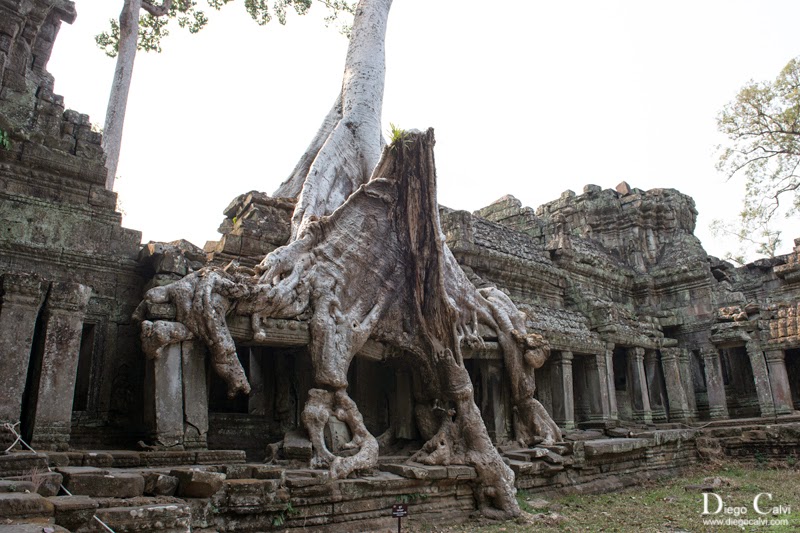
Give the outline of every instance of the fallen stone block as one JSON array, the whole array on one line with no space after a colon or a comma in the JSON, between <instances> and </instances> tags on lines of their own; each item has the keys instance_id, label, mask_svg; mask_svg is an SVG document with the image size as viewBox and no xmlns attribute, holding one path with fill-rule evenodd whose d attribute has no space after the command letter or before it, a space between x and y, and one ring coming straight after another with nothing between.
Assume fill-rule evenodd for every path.
<instances>
[{"instance_id":1,"label":"fallen stone block","mask_svg":"<svg viewBox=\"0 0 800 533\"><path fill-rule=\"evenodd\" d=\"M54 509L55 523L70 530L75 530L89 523L92 519L98 506L98 502L86 496L56 496L47 499L54 505Z\"/></svg>"},{"instance_id":2,"label":"fallen stone block","mask_svg":"<svg viewBox=\"0 0 800 533\"><path fill-rule=\"evenodd\" d=\"M176 477L179 483L177 493L178 497L203 498L209 498L221 489L226 478L225 474L192 469L178 470L170 470L170 476Z\"/></svg>"},{"instance_id":3,"label":"fallen stone block","mask_svg":"<svg viewBox=\"0 0 800 533\"><path fill-rule=\"evenodd\" d=\"M159 496L174 496L177 490L180 481L176 477L155 472L148 472L143 475L145 482L144 493L148 495Z\"/></svg>"},{"instance_id":4,"label":"fallen stone block","mask_svg":"<svg viewBox=\"0 0 800 533\"><path fill-rule=\"evenodd\" d=\"M247 479L254 478L252 465L242 464L225 464L222 469L226 476L226 479L230 480L239 479Z\"/></svg>"},{"instance_id":5,"label":"fallen stone block","mask_svg":"<svg viewBox=\"0 0 800 533\"><path fill-rule=\"evenodd\" d=\"M58 494L61 488L62 480L62 475L56 472L43 471L45 472L32 472L28 475L10 477L6 479L13 484L24 484L26 488L23 490L10 490L7 492L23 492L26 490L37 493L45 497L54 496Z\"/></svg>"}]
</instances>

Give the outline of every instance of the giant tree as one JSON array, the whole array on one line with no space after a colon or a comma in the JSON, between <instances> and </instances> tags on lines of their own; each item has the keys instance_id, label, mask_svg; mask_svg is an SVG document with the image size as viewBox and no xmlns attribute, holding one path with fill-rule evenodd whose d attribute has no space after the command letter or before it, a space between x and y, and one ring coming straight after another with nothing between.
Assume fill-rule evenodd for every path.
<instances>
[{"instance_id":1,"label":"giant tree","mask_svg":"<svg viewBox=\"0 0 800 533\"><path fill-rule=\"evenodd\" d=\"M745 198L736 233L741 241L751 241L758 245L758 252L767 255L774 255L780 233L772 229L775 216L782 212L786 215L795 214L800 203L800 174L797 169L800 164L800 57L790 60L774 81L758 82L750 81L740 90L735 99L726 105L717 118L718 129L729 139L729 144L721 148L718 168L731 178L743 173L745 180Z\"/></svg>"},{"instance_id":2,"label":"giant tree","mask_svg":"<svg viewBox=\"0 0 800 533\"><path fill-rule=\"evenodd\" d=\"M198 9L196 0L162 0L160 5L148 0L124 0L119 20L111 20L111 29L96 36L97 43L109 56L117 59L104 123L103 146L106 156L107 179L105 188L113 190L121 148L124 123L135 58L138 50L161 52L161 39L169 34L168 25L175 19L179 27L187 29L191 33L197 33L207 24L208 19L204 12ZM271 5L267 0L244 0L245 9L259 25L265 25L275 17L282 25L286 22L287 10L291 8L301 15L307 13L313 0L274 0ZM316 0L329 9L328 22L335 20L341 12L351 13L354 8L351 0ZM217 10L233 0L206 0L210 7ZM342 28L345 33L350 30L345 24ZM139 17L142 10L146 12L145 17Z\"/></svg>"},{"instance_id":3,"label":"giant tree","mask_svg":"<svg viewBox=\"0 0 800 533\"><path fill-rule=\"evenodd\" d=\"M541 367L549 353L545 340L526 331L526 317L499 288L475 288L446 246L437 208L433 132L397 132L386 146L380 128L385 68L384 40L391 0L361 0L356 10L342 86L327 117L290 176L274 195L296 198L289 243L267 255L255 271L211 267L193 273L170 285L149 290L135 317L142 321L142 344L149 357L157 357L165 345L193 338L203 340L211 353L212 368L227 382L230 396L250 390L225 318L230 313L250 316L254 341L265 340L264 318L308 319L313 382L301 419L312 443L312 467L328 468L331 479L340 479L359 469L374 467L378 459L378 441L366 428L358 408L347 393L349 365L370 339L394 347L386 357L400 359L413 370L416 425L426 442L413 459L428 464L469 464L478 474L476 496L484 514L505 517L519 514L512 474L488 436L464 362L464 349L484 344L483 334L497 340L508 373L515 413L514 437L522 445L560 440L560 431L535 397L534 369ZM322 430L332 416L344 421L351 429L353 454L338 457L326 448ZM177 321L146 321L146 310L150 304L174 303Z\"/></svg>"}]
</instances>

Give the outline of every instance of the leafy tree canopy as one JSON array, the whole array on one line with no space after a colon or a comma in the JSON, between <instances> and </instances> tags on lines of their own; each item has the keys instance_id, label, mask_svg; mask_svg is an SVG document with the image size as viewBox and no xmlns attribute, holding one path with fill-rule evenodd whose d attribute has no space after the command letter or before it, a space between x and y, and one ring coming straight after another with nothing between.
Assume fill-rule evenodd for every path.
<instances>
[{"instance_id":1,"label":"leafy tree canopy","mask_svg":"<svg viewBox=\"0 0 800 533\"><path fill-rule=\"evenodd\" d=\"M717 118L718 130L728 138L729 143L721 147L717 168L731 178L737 175L745 175L745 198L737 227L731 231L718 223L717 229L736 234L741 242L749 241L757 245L758 253L773 256L780 241L780 232L773 228L774 219L779 213L788 216L796 214L800 205L800 176L797 171L800 164L800 58L794 58L787 64L774 81L758 82L751 80L741 89L736 98L725 106Z\"/></svg>"},{"instance_id":2,"label":"leafy tree canopy","mask_svg":"<svg viewBox=\"0 0 800 533\"><path fill-rule=\"evenodd\" d=\"M162 0L161 4L154 4L147 0L142 0L142 6L148 13L140 18L138 30L138 50L161 52L161 39L169 34L169 25L176 20L178 27L195 34L205 27L209 20L205 12L198 8L198 2L194 0ZM244 7L257 24L265 25L275 18L282 25L286 23L288 11L294 10L298 15L305 15L311 7L313 0L244 0ZM317 0L317 3L324 5L330 13L325 17L326 23L338 23L341 32L349 36L350 26L339 18L341 14L353 14L355 9L355 0ZM109 29L95 37L97 45L110 57L117 57L120 35L119 20L111 19ZM209 8L218 10L234 0L205 0Z\"/></svg>"}]
</instances>

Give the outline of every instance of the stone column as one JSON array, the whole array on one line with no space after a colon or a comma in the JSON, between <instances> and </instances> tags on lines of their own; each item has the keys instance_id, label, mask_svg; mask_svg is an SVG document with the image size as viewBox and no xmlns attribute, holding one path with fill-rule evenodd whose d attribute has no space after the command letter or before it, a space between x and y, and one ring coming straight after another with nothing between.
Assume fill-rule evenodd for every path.
<instances>
[{"instance_id":1,"label":"stone column","mask_svg":"<svg viewBox=\"0 0 800 533\"><path fill-rule=\"evenodd\" d=\"M482 415L490 437L494 443L503 443L509 440L508 429L506 424L507 414L504 394L507 389L503 386L505 374L503 360L482 360L474 361L480 366L480 376L483 395L481 406Z\"/></svg>"},{"instance_id":2,"label":"stone column","mask_svg":"<svg viewBox=\"0 0 800 533\"><path fill-rule=\"evenodd\" d=\"M53 282L48 294L44 312L44 344L38 381L32 400L32 409L30 421L31 445L34 449L49 450L63 450L68 448L71 427L72 409L84 316L92 292L91 288L77 283Z\"/></svg>"},{"instance_id":3,"label":"stone column","mask_svg":"<svg viewBox=\"0 0 800 533\"><path fill-rule=\"evenodd\" d=\"M725 419L729 418L720 358L718 349L712 345L702 348L701 355L703 357L706 377L706 383L709 407L709 415L711 419Z\"/></svg>"},{"instance_id":4,"label":"stone column","mask_svg":"<svg viewBox=\"0 0 800 533\"><path fill-rule=\"evenodd\" d=\"M416 428L414 411L415 405L413 391L412 375L407 369L403 368L397 371L396 376L396 395L393 399L394 405L394 419L393 424L396 438L412 440L418 436Z\"/></svg>"},{"instance_id":5,"label":"stone column","mask_svg":"<svg viewBox=\"0 0 800 533\"><path fill-rule=\"evenodd\" d=\"M695 419L699 417L698 413L692 368L691 363L691 355L689 351L685 349L680 349L679 354L679 364L681 381L685 394L690 418Z\"/></svg>"},{"instance_id":6,"label":"stone column","mask_svg":"<svg viewBox=\"0 0 800 533\"><path fill-rule=\"evenodd\" d=\"M606 384L609 406L610 419L613 421L618 421L619 417L616 396L614 368L613 361L614 343L607 343L604 355L605 359L606 375L607 380Z\"/></svg>"},{"instance_id":7,"label":"stone column","mask_svg":"<svg viewBox=\"0 0 800 533\"><path fill-rule=\"evenodd\" d=\"M629 388L632 401L632 413L635 420L649 424L653 421L644 365L644 359L645 349L640 347L628 348L628 362L630 369L631 382Z\"/></svg>"},{"instance_id":8,"label":"stone column","mask_svg":"<svg viewBox=\"0 0 800 533\"><path fill-rule=\"evenodd\" d=\"M776 413L772 392L768 370L764 354L758 342L754 340L746 342L746 349L751 364L762 418L763 417L774 417Z\"/></svg>"},{"instance_id":9,"label":"stone column","mask_svg":"<svg viewBox=\"0 0 800 533\"><path fill-rule=\"evenodd\" d=\"M669 402L669 417L670 421L677 421L684 422L688 421L691 417L685 390L681 377L680 366L680 358L681 350L678 348L663 348L660 350L661 356L661 362L667 394Z\"/></svg>"},{"instance_id":10,"label":"stone column","mask_svg":"<svg viewBox=\"0 0 800 533\"><path fill-rule=\"evenodd\" d=\"M769 371L769 376L776 414L789 414L793 412L793 404L790 385L787 371L785 363L785 354L783 350L773 350L764 352Z\"/></svg>"},{"instance_id":11,"label":"stone column","mask_svg":"<svg viewBox=\"0 0 800 533\"><path fill-rule=\"evenodd\" d=\"M605 427L610 426L610 413L609 396L607 384L608 380L606 366L606 358L605 353L600 353L587 356L587 383L589 388L591 409L590 420L593 424L601 425Z\"/></svg>"},{"instance_id":12,"label":"stone column","mask_svg":"<svg viewBox=\"0 0 800 533\"><path fill-rule=\"evenodd\" d=\"M188 449L196 448L207 449L208 419L208 396L205 365L206 349L203 343L196 341L183 341L181 345L181 361L183 401L184 423L183 433L184 447ZM251 356L251 376L255 374L253 364L253 360L261 361L260 357ZM263 383L260 384L263 399ZM257 370L260 370L260 366L256 366Z\"/></svg>"},{"instance_id":13,"label":"stone column","mask_svg":"<svg viewBox=\"0 0 800 533\"><path fill-rule=\"evenodd\" d=\"M145 376L145 420L149 427L152 444L182 450L184 433L184 409L181 343L174 343L164 348L161 357L147 360Z\"/></svg>"},{"instance_id":14,"label":"stone column","mask_svg":"<svg viewBox=\"0 0 800 533\"><path fill-rule=\"evenodd\" d=\"M37 316L43 302L45 285L40 277L34 275L21 273L6 273L2 278L2 300L0 304L0 424L7 423L16 424L21 420L22 399L25 388ZM4 449L14 441L13 434L0 429L0 445Z\"/></svg>"},{"instance_id":15,"label":"stone column","mask_svg":"<svg viewBox=\"0 0 800 533\"><path fill-rule=\"evenodd\" d=\"M572 352L566 351L560 351L551 356L553 361L552 371L553 419L558 425L564 429L575 429L573 387L572 364L573 356Z\"/></svg>"},{"instance_id":16,"label":"stone column","mask_svg":"<svg viewBox=\"0 0 800 533\"><path fill-rule=\"evenodd\" d=\"M665 397L665 392L662 387L662 383L659 374L660 370L658 360L658 355L656 350L645 350L644 361L645 371L647 382L648 395L650 402L653 421L661 423L667 421L667 417Z\"/></svg>"}]
</instances>

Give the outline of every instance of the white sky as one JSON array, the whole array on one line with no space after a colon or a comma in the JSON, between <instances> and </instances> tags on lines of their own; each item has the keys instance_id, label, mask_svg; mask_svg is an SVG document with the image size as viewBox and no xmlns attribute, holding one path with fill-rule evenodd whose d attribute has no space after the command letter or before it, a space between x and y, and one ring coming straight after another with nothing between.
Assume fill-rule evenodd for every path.
<instances>
[{"instance_id":1,"label":"white sky","mask_svg":"<svg viewBox=\"0 0 800 533\"><path fill-rule=\"evenodd\" d=\"M737 244L713 240L707 227L714 218L734 219L740 207L743 181L726 181L715 169L715 148L723 139L716 133L715 116L748 79L773 79L788 60L800 53L797 31L800 3L792 0L585 0L559 1L395 0L389 22L384 123L392 122L405 129L435 127L440 204L472 211L510 193L532 208L591 183L610 189L622 180L642 189L670 186L694 197L700 214L696 233L710 254L721 256ZM291 17L287 26L257 26L245 13L242 0L236 0L219 12L209 12L210 25L196 36L176 27L164 41L162 54L140 54L136 59L117 185L126 227L143 230L143 241L185 238L200 246L217 238L223 210L235 196L253 189L271 193L287 176L313 136L339 90L347 42L333 29L324 28L321 5L305 17ZM95 46L93 36L105 29L122 5L120 0L77 0L78 21L62 27L49 66L67 106L89 115L102 126L114 64ZM800 226L786 227L781 253L789 252Z\"/></svg>"}]
</instances>

